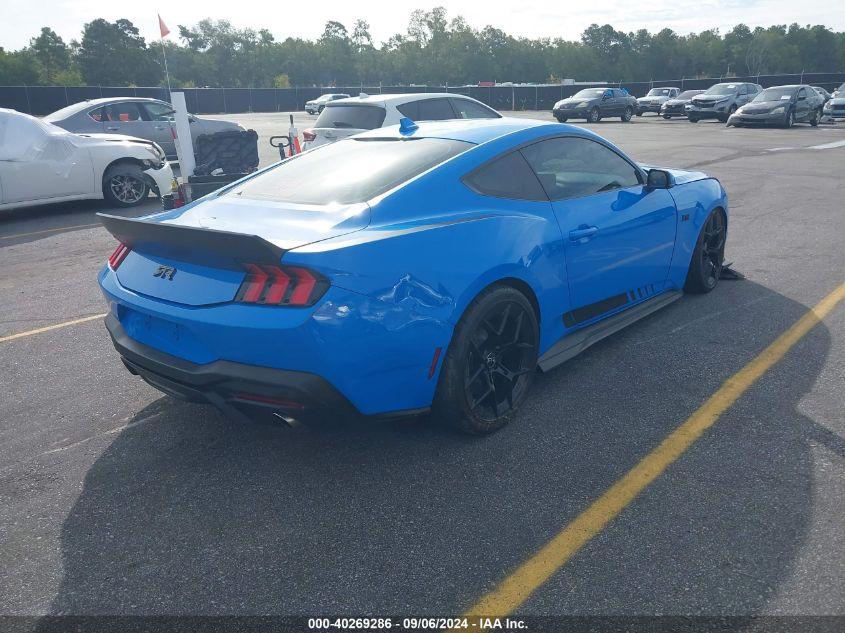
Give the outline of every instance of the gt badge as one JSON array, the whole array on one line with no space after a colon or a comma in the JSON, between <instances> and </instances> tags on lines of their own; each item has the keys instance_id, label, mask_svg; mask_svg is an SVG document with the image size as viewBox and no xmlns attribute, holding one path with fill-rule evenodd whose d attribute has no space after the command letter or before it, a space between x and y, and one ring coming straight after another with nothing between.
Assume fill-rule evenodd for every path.
<instances>
[{"instance_id":1,"label":"gt badge","mask_svg":"<svg viewBox=\"0 0 845 633\"><path fill-rule=\"evenodd\" d=\"M165 279L172 281L177 271L174 267L163 265L159 265L153 274L153 276L158 278Z\"/></svg>"}]
</instances>

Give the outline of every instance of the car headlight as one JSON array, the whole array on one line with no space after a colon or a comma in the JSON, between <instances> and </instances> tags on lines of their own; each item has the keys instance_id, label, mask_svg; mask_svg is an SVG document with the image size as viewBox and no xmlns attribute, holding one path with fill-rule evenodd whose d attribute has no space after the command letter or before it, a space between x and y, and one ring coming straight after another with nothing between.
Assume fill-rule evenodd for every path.
<instances>
[{"instance_id":1,"label":"car headlight","mask_svg":"<svg viewBox=\"0 0 845 633\"><path fill-rule=\"evenodd\" d=\"M162 149L156 144L144 145L144 147L148 153L152 155L152 159L141 160L146 169L160 169L164 162L165 155Z\"/></svg>"},{"instance_id":2,"label":"car headlight","mask_svg":"<svg viewBox=\"0 0 845 633\"><path fill-rule=\"evenodd\" d=\"M770 114L784 114L786 110L786 106L779 106L777 107L776 107L770 111Z\"/></svg>"},{"instance_id":3,"label":"car headlight","mask_svg":"<svg viewBox=\"0 0 845 633\"><path fill-rule=\"evenodd\" d=\"M565 102L561 101L555 102L554 109L556 109L560 108L563 104Z\"/></svg>"},{"instance_id":4,"label":"car headlight","mask_svg":"<svg viewBox=\"0 0 845 633\"><path fill-rule=\"evenodd\" d=\"M585 101L580 103L575 107L582 108L589 106L589 102L587 101Z\"/></svg>"}]
</instances>

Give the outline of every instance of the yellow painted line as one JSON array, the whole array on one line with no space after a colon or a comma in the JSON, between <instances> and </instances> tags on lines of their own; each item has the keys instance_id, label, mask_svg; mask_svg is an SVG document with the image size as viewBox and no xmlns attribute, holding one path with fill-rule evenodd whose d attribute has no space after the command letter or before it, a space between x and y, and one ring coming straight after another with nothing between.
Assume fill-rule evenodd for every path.
<instances>
[{"instance_id":1,"label":"yellow painted line","mask_svg":"<svg viewBox=\"0 0 845 633\"><path fill-rule=\"evenodd\" d=\"M63 231L86 228L91 228L101 226L101 223L93 223L89 224L68 226L23 233L10 235L0 236L0 240L7 240L31 236Z\"/></svg>"},{"instance_id":2,"label":"yellow painted line","mask_svg":"<svg viewBox=\"0 0 845 633\"><path fill-rule=\"evenodd\" d=\"M845 298L845 282L823 299L750 362L724 382L712 396L682 424L673 431L654 449L537 552L506 577L499 585L470 608L466 614L468 618L491 617L505 617L511 614L597 534L688 449L731 405Z\"/></svg>"},{"instance_id":3,"label":"yellow painted line","mask_svg":"<svg viewBox=\"0 0 845 633\"><path fill-rule=\"evenodd\" d=\"M1 337L0 338L0 343L8 342L14 340L74 325L100 319L106 316L106 313L101 313L69 321L48 326Z\"/></svg>"}]
</instances>

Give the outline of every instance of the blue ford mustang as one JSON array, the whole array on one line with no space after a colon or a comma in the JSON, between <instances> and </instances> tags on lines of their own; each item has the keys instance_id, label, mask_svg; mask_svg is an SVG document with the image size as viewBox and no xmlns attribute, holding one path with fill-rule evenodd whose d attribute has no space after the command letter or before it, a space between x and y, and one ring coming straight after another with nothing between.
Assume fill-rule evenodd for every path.
<instances>
[{"instance_id":1,"label":"blue ford mustang","mask_svg":"<svg viewBox=\"0 0 845 633\"><path fill-rule=\"evenodd\" d=\"M708 292L716 286L723 262L728 212L727 195L718 181L700 173L641 166L593 132L567 125L508 118L414 124L378 129L283 161L183 208L138 219L101 215L102 223L121 242L98 277L110 308L105 324L126 367L166 394L214 404L232 415L250 415L262 409L288 421L329 409L374 416L433 413L472 433L488 433L507 423L524 400L536 371L551 369L602 338L679 298L683 292Z\"/></svg>"}]
</instances>

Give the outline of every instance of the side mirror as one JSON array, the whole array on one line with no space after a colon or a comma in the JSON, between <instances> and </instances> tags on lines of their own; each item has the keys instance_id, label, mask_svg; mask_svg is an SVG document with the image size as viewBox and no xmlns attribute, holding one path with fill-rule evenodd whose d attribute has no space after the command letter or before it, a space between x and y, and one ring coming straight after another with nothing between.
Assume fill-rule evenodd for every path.
<instances>
[{"instance_id":1,"label":"side mirror","mask_svg":"<svg viewBox=\"0 0 845 633\"><path fill-rule=\"evenodd\" d=\"M647 181L646 186L650 189L669 189L672 185L672 180L670 174L664 170L651 168L647 174Z\"/></svg>"}]
</instances>

